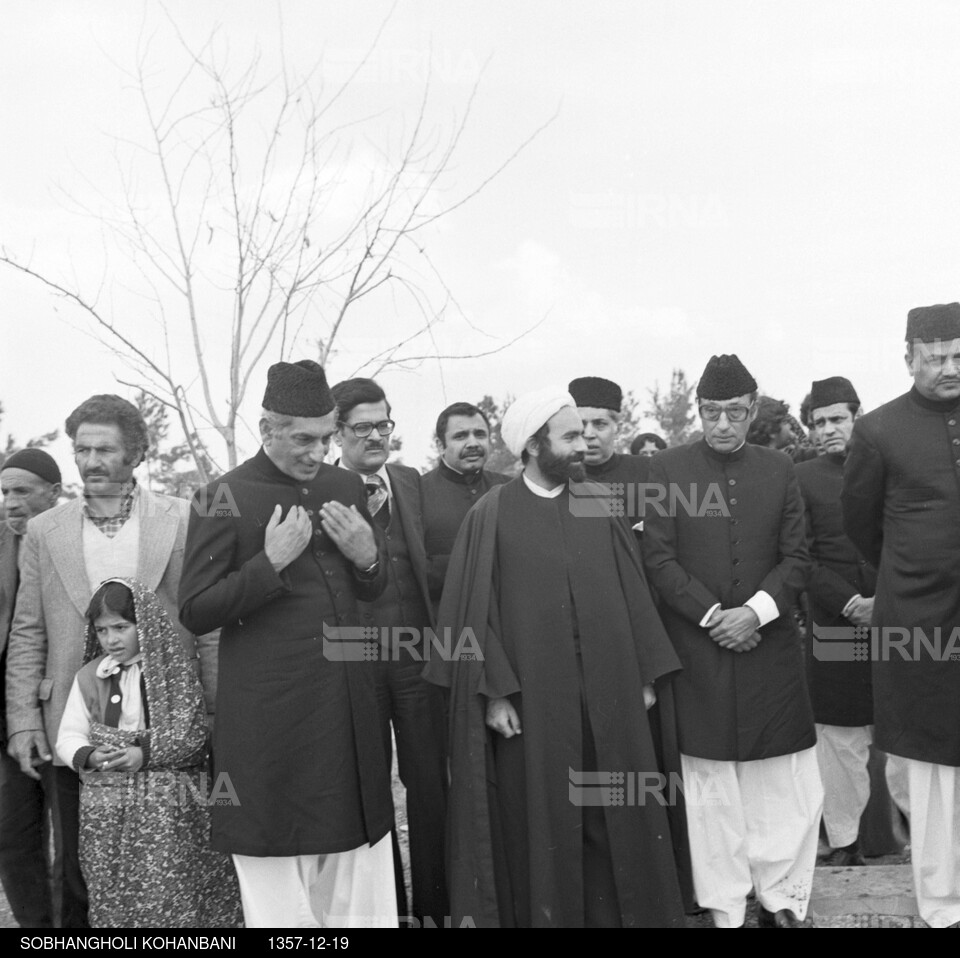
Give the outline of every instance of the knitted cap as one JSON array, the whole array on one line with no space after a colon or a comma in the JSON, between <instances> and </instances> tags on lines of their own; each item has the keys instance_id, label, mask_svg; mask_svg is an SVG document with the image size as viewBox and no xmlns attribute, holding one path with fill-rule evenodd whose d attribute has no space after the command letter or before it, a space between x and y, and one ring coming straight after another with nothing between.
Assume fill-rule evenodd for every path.
<instances>
[{"instance_id":1,"label":"knitted cap","mask_svg":"<svg viewBox=\"0 0 960 958\"><path fill-rule=\"evenodd\" d=\"M622 404L622 390L615 382L599 377L581 377L570 382L568 388L578 407L589 407L612 410L620 413Z\"/></svg>"},{"instance_id":2,"label":"knitted cap","mask_svg":"<svg viewBox=\"0 0 960 958\"><path fill-rule=\"evenodd\" d=\"M265 409L283 415L307 418L319 418L333 411L335 404L323 368L313 360L302 360L295 363L278 362L268 369L268 380L262 404Z\"/></svg>"},{"instance_id":3,"label":"knitted cap","mask_svg":"<svg viewBox=\"0 0 960 958\"><path fill-rule=\"evenodd\" d=\"M58 466L54 459L46 452L37 448L25 448L8 457L0 467L0 472L9 468L18 468L29 472L52 484L61 483L61 474Z\"/></svg>"},{"instance_id":4,"label":"knitted cap","mask_svg":"<svg viewBox=\"0 0 960 958\"><path fill-rule=\"evenodd\" d=\"M758 388L757 383L735 354L712 356L706 366L697 386L697 398L722 401L751 393Z\"/></svg>"}]
</instances>

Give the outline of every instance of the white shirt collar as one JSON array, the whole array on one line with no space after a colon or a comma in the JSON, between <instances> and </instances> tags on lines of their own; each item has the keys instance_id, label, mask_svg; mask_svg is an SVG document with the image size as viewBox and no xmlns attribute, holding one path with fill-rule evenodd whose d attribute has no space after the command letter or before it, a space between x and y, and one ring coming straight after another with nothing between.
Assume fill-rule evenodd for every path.
<instances>
[{"instance_id":1,"label":"white shirt collar","mask_svg":"<svg viewBox=\"0 0 960 958\"><path fill-rule=\"evenodd\" d=\"M376 471L375 475L379 476L383 482L388 494L389 499L393 500L392 490L389 475L386 469L386 462ZM362 479L366 479L366 474L360 473L353 470L346 466L341 457L337 462L338 466L347 471L356 472Z\"/></svg>"},{"instance_id":2,"label":"white shirt collar","mask_svg":"<svg viewBox=\"0 0 960 958\"><path fill-rule=\"evenodd\" d=\"M545 489L531 481L525 472L522 472L522 478L528 489L536 495L543 498L556 498L561 495L564 489L564 484L561 484L549 490Z\"/></svg>"}]
</instances>

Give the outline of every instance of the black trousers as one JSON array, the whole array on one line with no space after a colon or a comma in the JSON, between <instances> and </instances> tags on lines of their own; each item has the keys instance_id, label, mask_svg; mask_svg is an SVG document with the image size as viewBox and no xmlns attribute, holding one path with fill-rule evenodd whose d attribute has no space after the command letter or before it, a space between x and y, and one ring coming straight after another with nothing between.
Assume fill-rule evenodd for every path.
<instances>
[{"instance_id":1,"label":"black trousers","mask_svg":"<svg viewBox=\"0 0 960 958\"><path fill-rule=\"evenodd\" d=\"M396 747L399 777L406 790L411 866L412 902L410 913L422 924L434 923L438 927L443 927L443 920L449 913L444 860L444 838L448 785L447 781L445 705L441 689L426 682L421 676L424 666L423 661L403 656L397 661L381 661L377 663L377 684L378 706L386 753L391 755L390 726L392 722ZM398 844L394 833L395 864L398 872L398 899L403 890Z\"/></svg>"}]
</instances>

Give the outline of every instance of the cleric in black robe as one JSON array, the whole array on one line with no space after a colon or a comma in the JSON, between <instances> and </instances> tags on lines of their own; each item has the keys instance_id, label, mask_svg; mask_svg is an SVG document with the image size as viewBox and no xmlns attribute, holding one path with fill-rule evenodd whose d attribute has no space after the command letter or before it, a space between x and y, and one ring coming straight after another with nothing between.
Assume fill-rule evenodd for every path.
<instances>
[{"instance_id":1,"label":"cleric in black robe","mask_svg":"<svg viewBox=\"0 0 960 958\"><path fill-rule=\"evenodd\" d=\"M876 745L890 754L891 793L898 797L894 786L898 765L909 780L912 858L920 914L930 924L940 927L960 922L960 303L912 309L908 315L906 364L915 382L912 390L860 418L854 427L845 468L842 498L845 530L865 559L878 566L878 579L872 624L882 630L871 643Z\"/></svg>"},{"instance_id":2,"label":"cleric in black robe","mask_svg":"<svg viewBox=\"0 0 960 958\"><path fill-rule=\"evenodd\" d=\"M471 630L483 659L429 662L428 678L451 688L451 786L448 838L451 903L454 925L467 919L480 926L682 926L682 908L664 802L670 800L670 788L661 789L645 706L652 698L652 686L679 666L662 629L624 525L604 514L580 515L563 482L576 469L585 447L572 399L562 392L545 391L519 398L504 419L502 431L507 446L527 460L524 476L491 490L468 515L450 561L439 625Z\"/></svg>"}]
</instances>

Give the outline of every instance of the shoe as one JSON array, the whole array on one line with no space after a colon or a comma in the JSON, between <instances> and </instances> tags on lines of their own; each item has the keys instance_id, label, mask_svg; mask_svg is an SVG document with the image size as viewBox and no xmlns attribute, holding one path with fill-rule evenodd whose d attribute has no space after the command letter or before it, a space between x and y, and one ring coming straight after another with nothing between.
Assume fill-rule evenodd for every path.
<instances>
[{"instance_id":1,"label":"shoe","mask_svg":"<svg viewBox=\"0 0 960 958\"><path fill-rule=\"evenodd\" d=\"M795 913L788 909L782 909L774 913L767 910L761 906L758 915L758 928L811 928L815 927L811 918L800 920Z\"/></svg>"},{"instance_id":2,"label":"shoe","mask_svg":"<svg viewBox=\"0 0 960 958\"><path fill-rule=\"evenodd\" d=\"M866 864L856 842L850 845L834 849L828 854L817 861L818 865L826 867L836 867L863 866Z\"/></svg>"}]
</instances>

